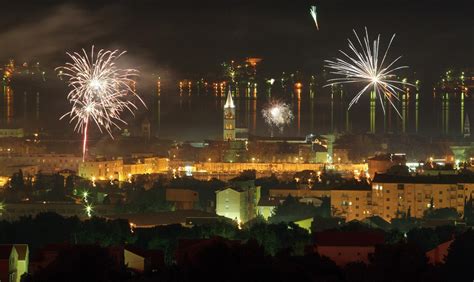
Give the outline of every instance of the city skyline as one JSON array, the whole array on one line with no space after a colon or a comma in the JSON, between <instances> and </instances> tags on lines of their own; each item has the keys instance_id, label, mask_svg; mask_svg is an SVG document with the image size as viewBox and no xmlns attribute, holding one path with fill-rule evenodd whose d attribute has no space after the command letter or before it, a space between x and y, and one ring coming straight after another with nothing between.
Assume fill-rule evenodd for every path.
<instances>
[{"instance_id":1,"label":"city skyline","mask_svg":"<svg viewBox=\"0 0 474 282\"><path fill-rule=\"evenodd\" d=\"M42 282L227 281L323 281L346 282L377 281L471 281L474 246L474 137L471 124L474 117L474 2L433 0L314 0L308 1L272 0L185 0L170 2L151 0L28 0L2 3L0 54L0 280L11 282Z\"/></svg>"}]
</instances>

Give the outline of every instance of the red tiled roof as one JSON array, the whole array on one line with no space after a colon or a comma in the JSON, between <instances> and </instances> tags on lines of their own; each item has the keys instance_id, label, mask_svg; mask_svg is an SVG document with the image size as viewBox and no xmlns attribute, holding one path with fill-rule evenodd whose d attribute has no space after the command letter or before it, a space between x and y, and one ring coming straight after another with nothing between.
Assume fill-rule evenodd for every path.
<instances>
[{"instance_id":1,"label":"red tiled roof","mask_svg":"<svg viewBox=\"0 0 474 282\"><path fill-rule=\"evenodd\" d=\"M26 244L14 244L15 248L18 254L18 259L21 260L25 260L27 255L28 247L28 245Z\"/></svg>"},{"instance_id":2,"label":"red tiled roof","mask_svg":"<svg viewBox=\"0 0 474 282\"><path fill-rule=\"evenodd\" d=\"M7 261L10 257L10 256L12 249L13 245L0 245L0 259L4 260L6 259Z\"/></svg>"},{"instance_id":3,"label":"red tiled roof","mask_svg":"<svg viewBox=\"0 0 474 282\"><path fill-rule=\"evenodd\" d=\"M332 231L326 231L322 232L315 233L315 245L320 246L372 246L384 243L384 234L381 232L368 231L354 232Z\"/></svg>"},{"instance_id":4,"label":"red tiled roof","mask_svg":"<svg viewBox=\"0 0 474 282\"><path fill-rule=\"evenodd\" d=\"M138 227L148 227L161 225L178 224L182 224L186 223L186 219L191 217L196 218L203 218L201 217L210 218L210 217L215 218L219 217L214 213L210 213L202 211L196 210L179 210L175 211L170 211L150 213L136 214L121 214L110 216L110 218L116 219L118 218L128 220L129 222L134 224Z\"/></svg>"},{"instance_id":5,"label":"red tiled roof","mask_svg":"<svg viewBox=\"0 0 474 282\"><path fill-rule=\"evenodd\" d=\"M282 201L280 199L276 198L261 198L259 201L257 206L268 206L272 207L280 205Z\"/></svg>"}]
</instances>

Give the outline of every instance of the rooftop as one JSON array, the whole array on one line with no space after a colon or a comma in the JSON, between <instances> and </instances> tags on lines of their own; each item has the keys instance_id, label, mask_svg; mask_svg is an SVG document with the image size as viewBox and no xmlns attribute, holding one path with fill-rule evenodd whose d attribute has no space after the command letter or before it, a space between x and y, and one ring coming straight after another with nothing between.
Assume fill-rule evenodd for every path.
<instances>
[{"instance_id":1,"label":"rooftop","mask_svg":"<svg viewBox=\"0 0 474 282\"><path fill-rule=\"evenodd\" d=\"M280 205L281 203L281 199L270 197L269 198L261 197L257 205L258 206L267 206L271 207Z\"/></svg>"},{"instance_id":2,"label":"rooftop","mask_svg":"<svg viewBox=\"0 0 474 282\"><path fill-rule=\"evenodd\" d=\"M458 174L442 174L431 176L433 175L412 175L406 176L400 175L378 174L376 173L372 182L375 183L408 183L431 184L449 184L470 183L474 183L474 175Z\"/></svg>"},{"instance_id":3,"label":"rooftop","mask_svg":"<svg viewBox=\"0 0 474 282\"><path fill-rule=\"evenodd\" d=\"M321 232L315 233L314 239L315 245L320 246L373 246L384 243L384 235L382 232L372 231L346 231L348 232L340 231L325 231Z\"/></svg>"},{"instance_id":4,"label":"rooftop","mask_svg":"<svg viewBox=\"0 0 474 282\"><path fill-rule=\"evenodd\" d=\"M226 104L225 102L224 108L235 108L235 106L232 98L232 94L230 90L229 91L227 95Z\"/></svg>"},{"instance_id":5,"label":"rooftop","mask_svg":"<svg viewBox=\"0 0 474 282\"><path fill-rule=\"evenodd\" d=\"M12 246L14 245L0 245L0 260L7 260L11 257L10 256L12 250Z\"/></svg>"},{"instance_id":6,"label":"rooftop","mask_svg":"<svg viewBox=\"0 0 474 282\"><path fill-rule=\"evenodd\" d=\"M18 254L18 259L21 260L25 260L27 256L28 250L28 245L26 244L15 244L14 246Z\"/></svg>"},{"instance_id":7,"label":"rooftop","mask_svg":"<svg viewBox=\"0 0 474 282\"><path fill-rule=\"evenodd\" d=\"M215 214L197 210L178 210L176 211L171 211L151 213L135 214L130 214L114 215L113 218L118 218L125 219L132 223L137 227L152 227L161 225L180 224L186 224L188 218L220 218Z\"/></svg>"},{"instance_id":8,"label":"rooftop","mask_svg":"<svg viewBox=\"0 0 474 282\"><path fill-rule=\"evenodd\" d=\"M347 182L333 188L331 189L334 190L353 191L355 190L360 191L371 191L371 185L366 181L350 181L352 182Z\"/></svg>"},{"instance_id":9,"label":"rooftop","mask_svg":"<svg viewBox=\"0 0 474 282\"><path fill-rule=\"evenodd\" d=\"M377 154L374 156L369 158L368 160L382 161L401 162L405 162L406 160L406 156L403 154Z\"/></svg>"}]
</instances>

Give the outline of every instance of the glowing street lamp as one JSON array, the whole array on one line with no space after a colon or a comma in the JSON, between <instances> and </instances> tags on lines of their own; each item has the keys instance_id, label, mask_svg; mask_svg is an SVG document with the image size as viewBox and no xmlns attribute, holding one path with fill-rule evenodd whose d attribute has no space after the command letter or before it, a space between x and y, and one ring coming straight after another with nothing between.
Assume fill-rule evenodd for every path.
<instances>
[{"instance_id":1,"label":"glowing street lamp","mask_svg":"<svg viewBox=\"0 0 474 282\"><path fill-rule=\"evenodd\" d=\"M92 206L88 204L88 205L85 206L85 210L86 214L90 219L92 216L93 208Z\"/></svg>"},{"instance_id":2,"label":"glowing street lamp","mask_svg":"<svg viewBox=\"0 0 474 282\"><path fill-rule=\"evenodd\" d=\"M88 198L89 194L88 191L84 191L82 194L84 202L87 203L88 202Z\"/></svg>"}]
</instances>

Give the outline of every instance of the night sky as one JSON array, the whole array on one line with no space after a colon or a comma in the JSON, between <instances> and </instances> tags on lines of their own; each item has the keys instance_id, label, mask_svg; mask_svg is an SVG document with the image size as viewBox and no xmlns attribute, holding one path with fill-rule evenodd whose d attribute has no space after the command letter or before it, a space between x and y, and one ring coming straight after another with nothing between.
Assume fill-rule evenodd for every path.
<instances>
[{"instance_id":1,"label":"night sky","mask_svg":"<svg viewBox=\"0 0 474 282\"><path fill-rule=\"evenodd\" d=\"M170 73L190 76L215 72L219 63L227 59L237 59L249 56L259 56L265 58L265 70L276 73L286 70L320 71L324 60L337 55L337 49L346 48L346 38L351 37L353 28L361 32L365 25L373 36L380 32L387 42L393 32L397 36L392 52L393 56L403 55L402 63L409 65L421 76L436 77L447 67L473 66L474 1L438 1L434 0L364 1L333 0L319 1L231 1L172 1L130 0L46 1L27 0L2 2L2 11L0 41L0 57L31 61L37 60L56 66L65 60L65 51L74 51L94 44L99 47L126 49L139 67L148 70L165 70ZM311 4L317 4L320 28L319 33L315 28L308 9Z\"/></svg>"},{"instance_id":2,"label":"night sky","mask_svg":"<svg viewBox=\"0 0 474 282\"><path fill-rule=\"evenodd\" d=\"M323 68L324 60L339 56L338 49L347 50L347 38L354 39L353 28L361 35L366 26L373 40L380 32L383 51L394 32L396 36L388 59L392 60L402 55L399 65L408 65L421 81L421 124L424 133L439 134L434 116L438 113L431 101L432 86L448 68L468 68L474 66L474 1L401 0L397 1L372 0L364 1L336 0L314 1L227 0L191 1L110 0L67 1L26 0L2 2L2 16L0 20L0 63L12 57L18 63L39 61L48 73L68 60L66 51L90 50L91 44L98 48L127 50L128 54L122 58L121 62L140 71L140 95L148 100L152 96L155 80L154 74L160 74L165 90L162 96L177 98L177 80L205 78L212 80L219 71L221 62L233 59L238 61L251 56L264 58L258 70L266 77L277 77L284 71L288 73L298 70L305 74L319 74ZM161 104L161 134L175 138L195 139L221 136L221 107L212 101L196 100L185 110L187 104L176 100ZM56 88L40 90L49 104L42 115L43 124L54 124L53 128L67 127L67 122L58 120L69 106L64 96L67 90L62 81ZM311 4L317 6L320 31L317 31L309 12ZM328 104L318 101L318 114L327 119ZM309 110L303 107L302 124L308 126ZM150 115L157 111L154 105L140 111ZM263 123L257 133L266 134ZM365 103L353 111L365 110ZM358 122L365 126L367 122L363 118ZM316 124L328 124L324 118ZM138 114L137 123L141 122L142 114ZM15 110L17 116L21 111Z\"/></svg>"}]
</instances>

